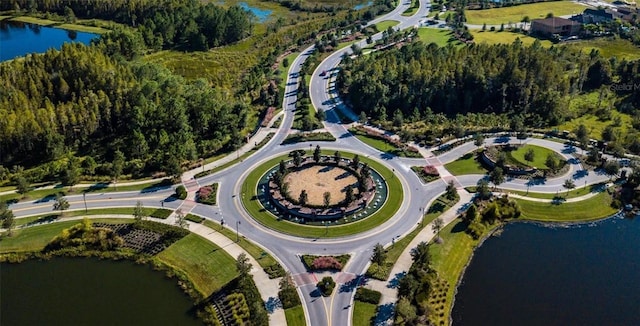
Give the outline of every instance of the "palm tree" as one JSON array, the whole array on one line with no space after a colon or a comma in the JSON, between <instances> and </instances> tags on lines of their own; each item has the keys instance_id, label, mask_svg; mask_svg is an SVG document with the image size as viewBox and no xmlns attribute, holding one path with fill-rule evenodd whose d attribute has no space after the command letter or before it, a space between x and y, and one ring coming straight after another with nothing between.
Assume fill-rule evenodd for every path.
<instances>
[{"instance_id":1,"label":"palm tree","mask_svg":"<svg viewBox=\"0 0 640 326\"><path fill-rule=\"evenodd\" d=\"M569 193L569 190L575 188L575 184L573 180L574 179L566 179L563 185L563 187L567 189L567 197Z\"/></svg>"}]
</instances>

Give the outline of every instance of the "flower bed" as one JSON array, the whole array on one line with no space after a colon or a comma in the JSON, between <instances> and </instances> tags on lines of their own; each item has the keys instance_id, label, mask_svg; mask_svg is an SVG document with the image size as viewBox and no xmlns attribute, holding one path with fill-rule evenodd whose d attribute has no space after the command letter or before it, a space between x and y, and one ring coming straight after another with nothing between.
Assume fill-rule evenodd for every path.
<instances>
[{"instance_id":1,"label":"flower bed","mask_svg":"<svg viewBox=\"0 0 640 326\"><path fill-rule=\"evenodd\" d=\"M200 188L197 193L196 200L199 203L210 205L216 205L217 191L218 185L219 184L216 183L206 186Z\"/></svg>"},{"instance_id":2,"label":"flower bed","mask_svg":"<svg viewBox=\"0 0 640 326\"><path fill-rule=\"evenodd\" d=\"M435 167L431 165L422 167L418 166L415 166L411 167L412 171L418 175L422 181L423 183L427 183L431 182L440 178L439 173Z\"/></svg>"},{"instance_id":3,"label":"flower bed","mask_svg":"<svg viewBox=\"0 0 640 326\"><path fill-rule=\"evenodd\" d=\"M348 261L350 256L346 254L345 255L333 256L326 256L304 255L302 256L302 260L306 267L310 271L336 270L340 271Z\"/></svg>"}]
</instances>

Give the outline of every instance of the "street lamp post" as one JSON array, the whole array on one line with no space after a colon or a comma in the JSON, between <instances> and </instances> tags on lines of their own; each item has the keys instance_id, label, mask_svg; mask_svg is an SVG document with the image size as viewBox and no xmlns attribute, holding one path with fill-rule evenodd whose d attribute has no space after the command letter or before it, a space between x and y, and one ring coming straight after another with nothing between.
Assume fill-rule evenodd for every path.
<instances>
[{"instance_id":1,"label":"street lamp post","mask_svg":"<svg viewBox=\"0 0 640 326\"><path fill-rule=\"evenodd\" d=\"M85 209L85 213L89 212L88 211L86 200L86 193L83 193L83 198Z\"/></svg>"},{"instance_id":2,"label":"street lamp post","mask_svg":"<svg viewBox=\"0 0 640 326\"><path fill-rule=\"evenodd\" d=\"M241 223L240 221L236 221L236 235L237 237L236 242L239 242L239 226Z\"/></svg>"}]
</instances>

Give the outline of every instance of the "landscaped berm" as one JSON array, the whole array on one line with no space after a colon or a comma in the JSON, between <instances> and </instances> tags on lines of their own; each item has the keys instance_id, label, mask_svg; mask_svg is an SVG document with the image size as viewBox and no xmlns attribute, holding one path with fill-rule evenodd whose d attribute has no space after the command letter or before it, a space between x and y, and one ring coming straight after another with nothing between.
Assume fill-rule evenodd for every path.
<instances>
[{"instance_id":1,"label":"landscaped berm","mask_svg":"<svg viewBox=\"0 0 640 326\"><path fill-rule=\"evenodd\" d=\"M338 166L330 166L310 165L298 170L288 173L284 179L284 182L290 184L288 189L290 194L299 194L305 189L308 197L307 203L311 205L318 206L324 205L325 193L329 192L329 205L336 205L344 201L346 196L346 190L349 186L354 190L354 194L358 194L357 185L357 177L351 172Z\"/></svg>"}]
</instances>

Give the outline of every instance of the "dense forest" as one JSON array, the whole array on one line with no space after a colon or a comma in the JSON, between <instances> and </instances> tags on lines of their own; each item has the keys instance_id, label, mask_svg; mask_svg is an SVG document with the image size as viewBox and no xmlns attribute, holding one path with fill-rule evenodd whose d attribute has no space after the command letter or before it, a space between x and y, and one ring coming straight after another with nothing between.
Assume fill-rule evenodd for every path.
<instances>
[{"instance_id":1,"label":"dense forest","mask_svg":"<svg viewBox=\"0 0 640 326\"><path fill-rule=\"evenodd\" d=\"M396 120L402 121L402 117L427 118L440 113L450 118L467 114L503 114L509 117L519 116L526 126L537 128L552 127L574 116L568 107L567 99L570 95L596 91L603 93L611 91L619 99L616 105L619 111L637 115L640 107L640 97L638 93L618 86L640 84L640 61L629 62L604 59L595 52L584 54L562 47L542 48L538 42L529 47L516 42L510 45L473 45L465 47L438 47L434 44L415 43L404 47L345 61L338 81L341 94L353 108L377 121Z\"/></svg>"},{"instance_id":2,"label":"dense forest","mask_svg":"<svg viewBox=\"0 0 640 326\"><path fill-rule=\"evenodd\" d=\"M173 174L179 173L182 161L196 159L201 155L208 155L226 146L234 148L243 142L241 131L247 127L248 106L218 93L203 80L188 82L160 66L136 61L130 62L117 60L107 55L97 46L88 47L81 44L65 44L60 51L50 50L43 54L30 55L23 60L16 60L0 64L0 143L0 163L6 166L21 165L28 166L57 159L69 152L77 151L80 155L88 155L85 174L109 174L109 164L115 156L123 154L127 162L124 172L139 176L152 171L163 171ZM55 177L61 171L42 168L39 175L30 176L31 181Z\"/></svg>"},{"instance_id":3,"label":"dense forest","mask_svg":"<svg viewBox=\"0 0 640 326\"><path fill-rule=\"evenodd\" d=\"M226 9L212 3L204 5L197 0L39 0L8 0L0 2L0 11L7 10L24 10L54 13L67 17L72 20L76 17L81 18L110 20L137 28L148 46L155 49L178 47L190 50L202 50L236 42L246 37L251 33L253 14L236 5Z\"/></svg>"}]
</instances>

